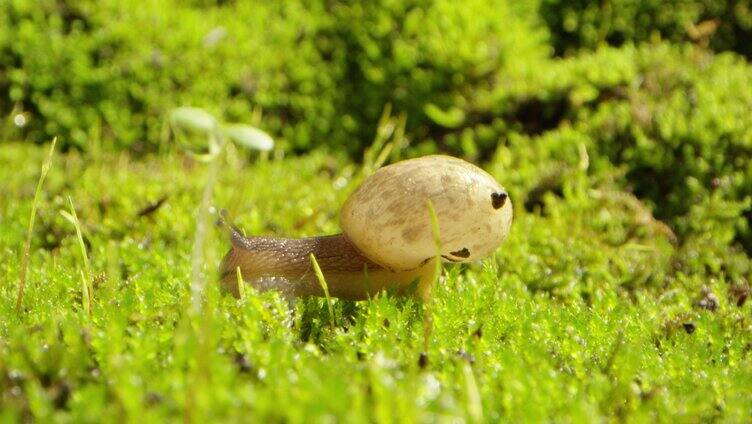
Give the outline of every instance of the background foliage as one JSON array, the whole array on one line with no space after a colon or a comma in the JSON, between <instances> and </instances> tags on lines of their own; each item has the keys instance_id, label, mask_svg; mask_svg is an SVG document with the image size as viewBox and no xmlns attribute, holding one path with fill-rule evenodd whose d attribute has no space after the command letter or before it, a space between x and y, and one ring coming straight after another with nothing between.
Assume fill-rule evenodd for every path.
<instances>
[{"instance_id":1,"label":"background foliage","mask_svg":"<svg viewBox=\"0 0 752 424\"><path fill-rule=\"evenodd\" d=\"M662 39L677 42L693 41L717 51L735 51L749 58L752 53L748 40L752 30L752 8L748 0L696 0L676 1L654 0L608 0L599 2L584 0L567 1L541 0L541 16L546 22L553 36L553 44L559 54L570 52L584 47L593 48L602 43L617 46L632 42L641 42Z\"/></svg>"}]
</instances>

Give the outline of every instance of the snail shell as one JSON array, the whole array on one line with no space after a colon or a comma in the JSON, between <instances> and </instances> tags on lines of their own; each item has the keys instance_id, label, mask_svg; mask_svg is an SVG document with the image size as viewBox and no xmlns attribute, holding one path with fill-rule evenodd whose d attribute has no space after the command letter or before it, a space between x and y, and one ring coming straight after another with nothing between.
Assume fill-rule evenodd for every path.
<instances>
[{"instance_id":1,"label":"snail shell","mask_svg":"<svg viewBox=\"0 0 752 424\"><path fill-rule=\"evenodd\" d=\"M379 265L392 270L409 270L421 266L426 260L435 256L436 249L427 205L428 199L433 203L438 220L442 256L448 261L461 262L476 260L494 251L507 236L512 222L512 205L503 187L490 175L476 166L457 158L435 155L404 161L381 168L368 178L349 198L341 210L341 225L346 236L364 255Z\"/></svg>"}]
</instances>

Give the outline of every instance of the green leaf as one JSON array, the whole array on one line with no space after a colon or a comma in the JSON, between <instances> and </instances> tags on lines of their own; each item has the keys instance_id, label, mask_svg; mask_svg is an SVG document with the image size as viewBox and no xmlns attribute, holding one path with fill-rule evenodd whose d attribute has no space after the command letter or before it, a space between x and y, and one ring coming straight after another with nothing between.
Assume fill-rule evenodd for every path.
<instances>
[{"instance_id":1,"label":"green leaf","mask_svg":"<svg viewBox=\"0 0 752 424\"><path fill-rule=\"evenodd\" d=\"M271 136L257 128L242 124L231 124L229 125L223 126L221 130L224 136L239 144L254 150L267 151L271 150L274 146L274 142Z\"/></svg>"},{"instance_id":2,"label":"green leaf","mask_svg":"<svg viewBox=\"0 0 752 424\"><path fill-rule=\"evenodd\" d=\"M429 103L424 106L424 112L431 120L437 124L447 128L456 128L462 125L465 119L465 113L460 108L454 107L447 110L443 110L434 104L433 103Z\"/></svg>"},{"instance_id":3,"label":"green leaf","mask_svg":"<svg viewBox=\"0 0 752 424\"><path fill-rule=\"evenodd\" d=\"M180 108L173 109L170 114L170 122L174 125L184 129L209 133L213 131L216 127L217 123L216 119L210 114L203 109L192 107L178 107Z\"/></svg>"}]
</instances>

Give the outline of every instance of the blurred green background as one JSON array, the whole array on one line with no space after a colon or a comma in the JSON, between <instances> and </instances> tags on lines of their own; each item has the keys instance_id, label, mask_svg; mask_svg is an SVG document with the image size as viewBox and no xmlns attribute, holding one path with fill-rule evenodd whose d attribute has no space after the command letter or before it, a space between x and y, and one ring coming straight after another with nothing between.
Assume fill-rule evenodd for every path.
<instances>
[{"instance_id":1,"label":"blurred green background","mask_svg":"<svg viewBox=\"0 0 752 424\"><path fill-rule=\"evenodd\" d=\"M182 104L202 107L225 119L258 126L276 137L279 152L300 153L319 147L358 159L374 138L379 120L386 107L405 118L411 154L443 151L477 161L488 160L501 149L536 160L536 169L516 183L528 188L551 185L577 161L576 151L584 146L595 170L648 203L655 214L684 235L709 224L722 243L752 249L750 197L752 193L752 70L750 66L752 11L748 0L607 0L603 1L509 0L429 1L420 0L259 2L221 1L38 1L8 0L0 4L0 85L1 139L42 143L58 135L64 149L127 150L137 155L172 148L165 117L169 110Z\"/></svg>"}]
</instances>

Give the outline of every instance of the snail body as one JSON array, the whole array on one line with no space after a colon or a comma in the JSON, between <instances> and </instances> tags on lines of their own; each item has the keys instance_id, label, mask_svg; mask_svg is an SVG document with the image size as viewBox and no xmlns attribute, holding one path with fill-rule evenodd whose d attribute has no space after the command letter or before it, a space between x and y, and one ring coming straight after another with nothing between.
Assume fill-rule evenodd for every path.
<instances>
[{"instance_id":1,"label":"snail body","mask_svg":"<svg viewBox=\"0 0 752 424\"><path fill-rule=\"evenodd\" d=\"M434 206L439 223L442 259L453 262L466 262L481 258L494 251L508 234L512 219L512 205L505 190L485 171L460 159L446 156L426 156L383 167L366 179L344 204L340 216L343 234L299 239L263 237L245 237L236 230L231 230L232 247L221 265L221 278L226 287L237 294L237 268L245 282L260 290L275 289L292 296L325 295L310 264L310 254L314 255L324 275L331 296L350 299L363 299L385 289L391 289L398 294L407 293L414 283L421 284L431 278L436 251L427 204L429 199Z\"/></svg>"},{"instance_id":2,"label":"snail body","mask_svg":"<svg viewBox=\"0 0 752 424\"><path fill-rule=\"evenodd\" d=\"M383 268L367 258L343 235L326 236L295 239L287 238L245 237L233 230L232 240L233 246L226 256L222 265L223 281L228 289L237 295L237 278L236 269L240 267L243 280L257 289L263 291L273 289L294 297L303 296L324 296L324 292L311 266L310 254L314 255L325 277L330 295L334 297L357 300L362 299L386 289L392 288L399 294L408 289L411 283L420 281L429 276L432 271L428 264L410 271L396 272Z\"/></svg>"}]
</instances>

